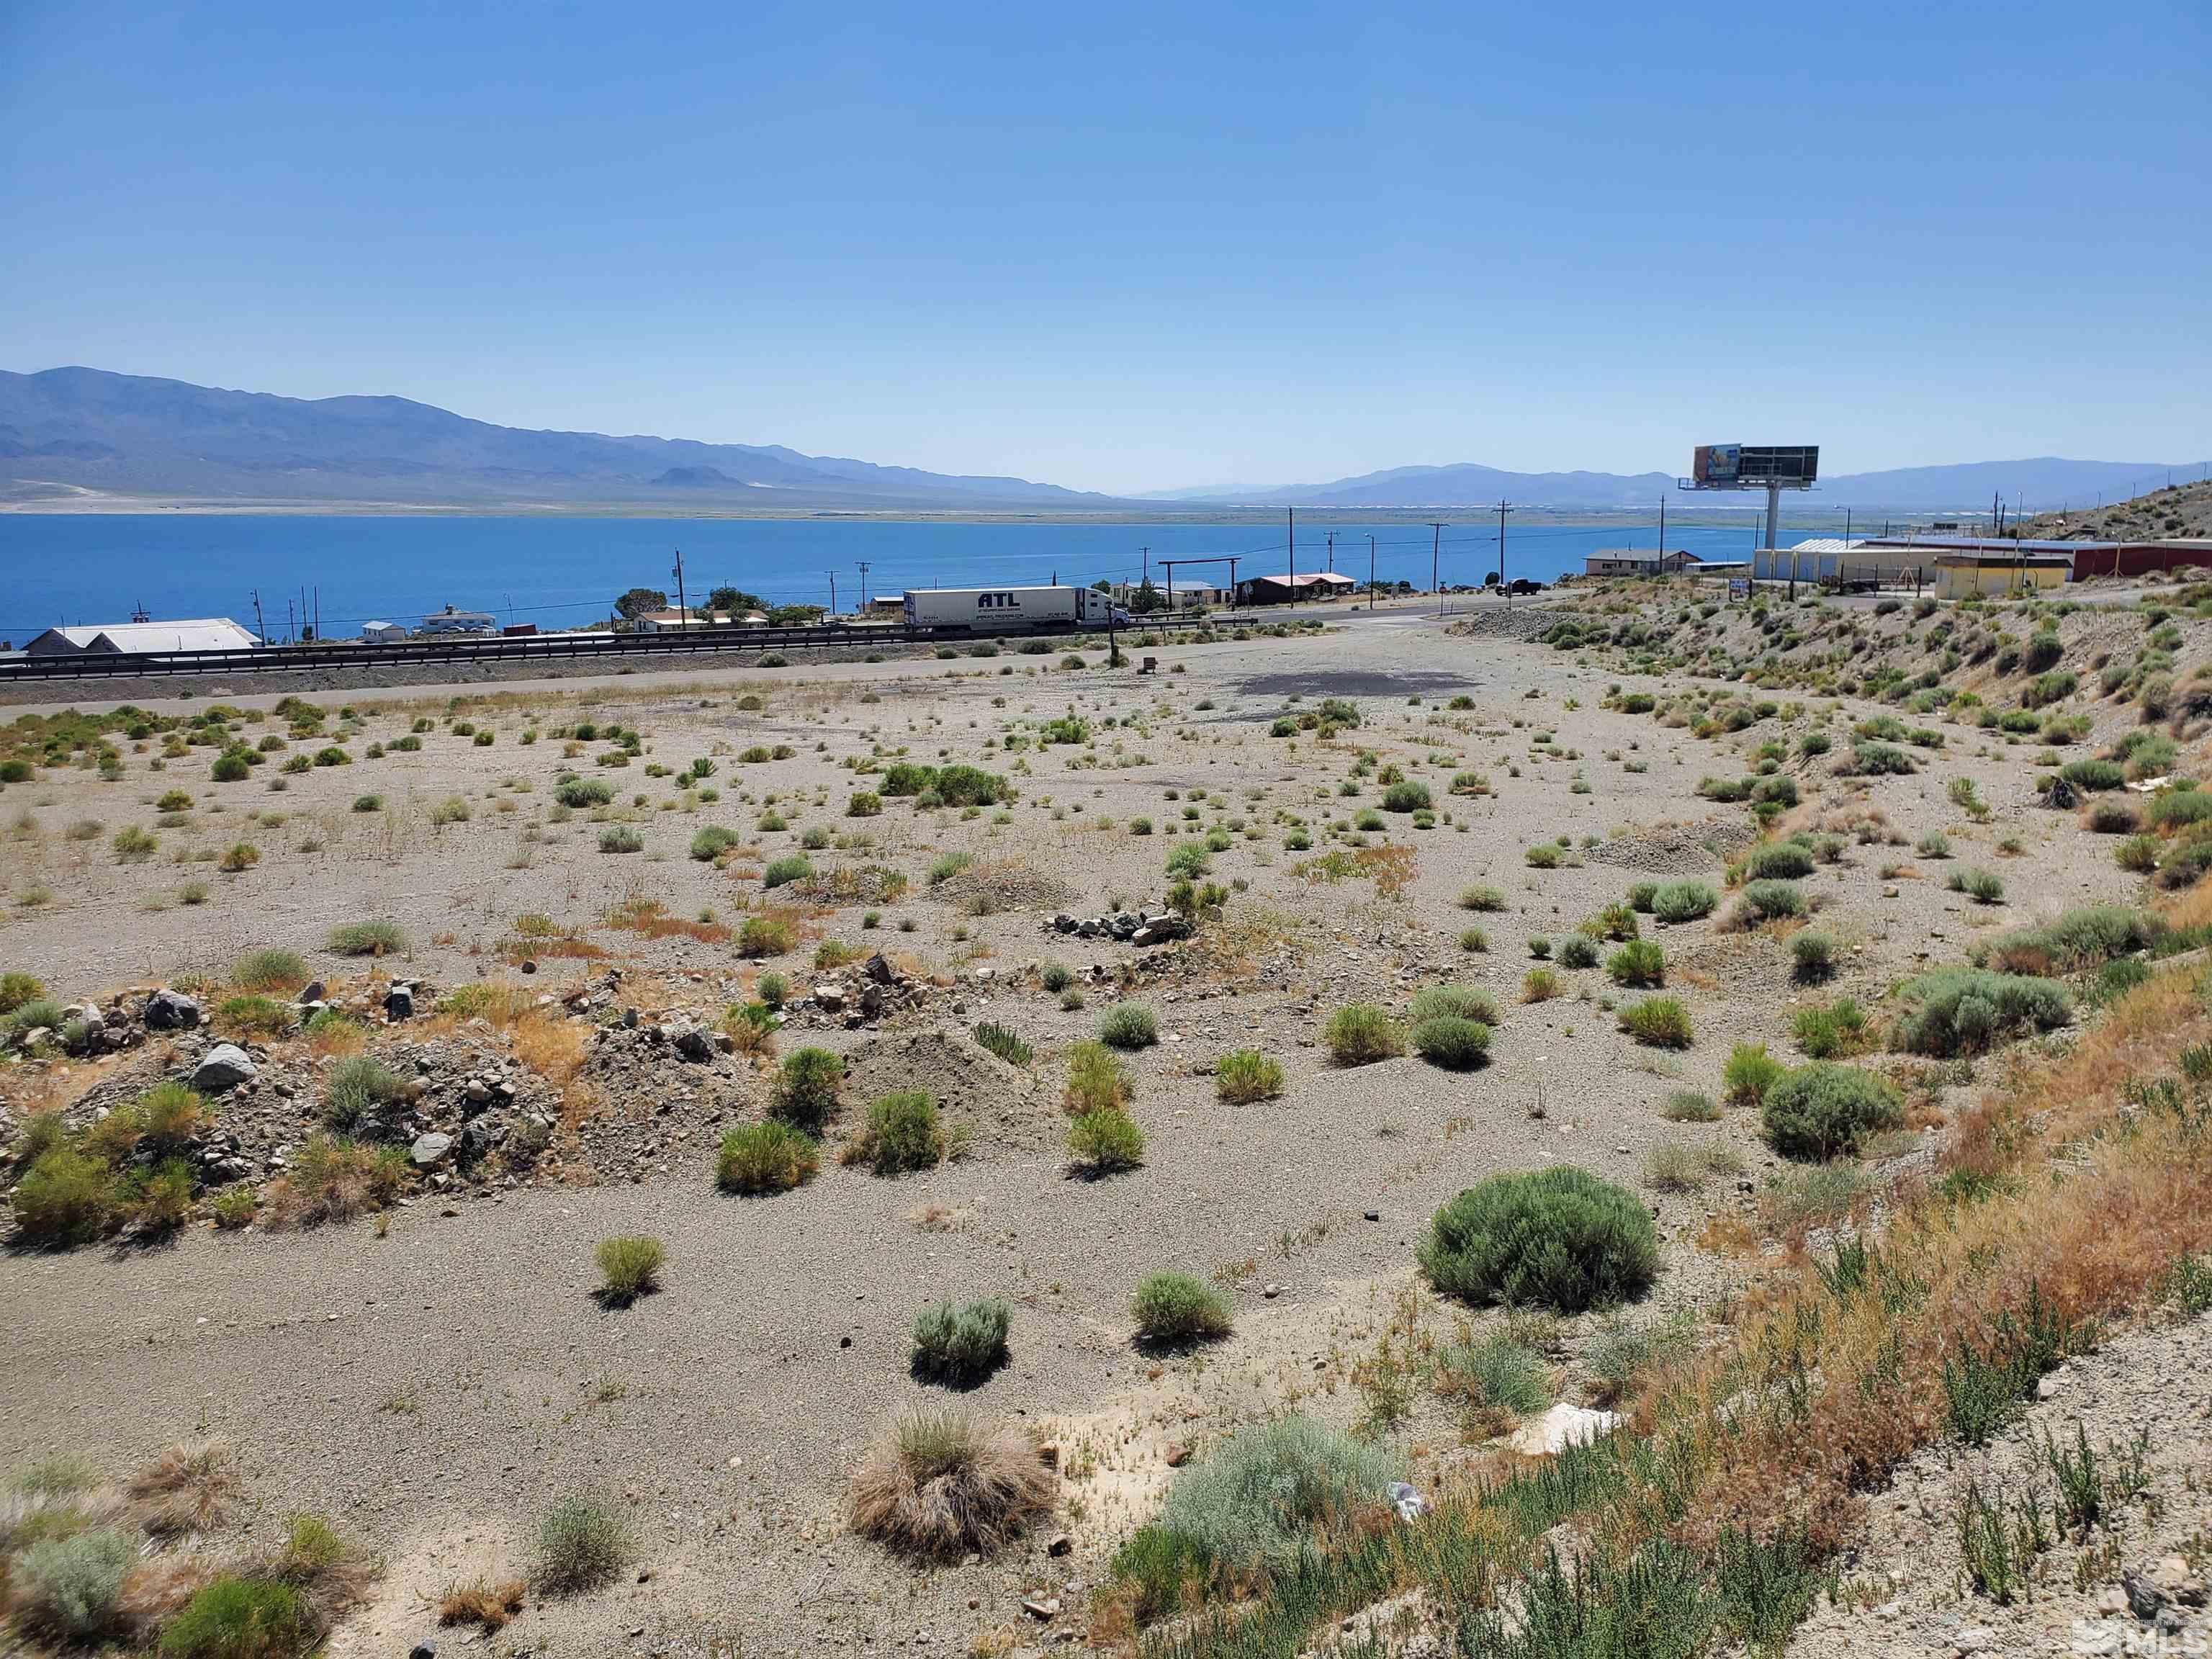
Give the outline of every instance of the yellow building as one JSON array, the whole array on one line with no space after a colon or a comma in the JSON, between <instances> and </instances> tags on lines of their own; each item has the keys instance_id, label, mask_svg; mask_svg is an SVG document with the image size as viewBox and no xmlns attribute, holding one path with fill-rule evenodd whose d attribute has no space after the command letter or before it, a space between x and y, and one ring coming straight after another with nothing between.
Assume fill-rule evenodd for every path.
<instances>
[{"instance_id":1,"label":"yellow building","mask_svg":"<svg viewBox=\"0 0 2212 1659\"><path fill-rule=\"evenodd\" d=\"M1931 592L1938 599L1957 599L1976 595L2002 595L2032 589L2056 588L2065 584L2071 575L2071 558L2064 554L2002 551L1942 552L1933 558Z\"/></svg>"}]
</instances>

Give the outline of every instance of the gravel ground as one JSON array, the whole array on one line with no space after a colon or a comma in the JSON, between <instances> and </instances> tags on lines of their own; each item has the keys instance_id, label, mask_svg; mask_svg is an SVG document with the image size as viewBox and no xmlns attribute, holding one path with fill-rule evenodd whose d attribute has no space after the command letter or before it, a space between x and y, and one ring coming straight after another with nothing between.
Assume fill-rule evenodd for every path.
<instances>
[{"instance_id":1,"label":"gravel ground","mask_svg":"<svg viewBox=\"0 0 2212 1659\"><path fill-rule=\"evenodd\" d=\"M763 1109L766 1080L726 1058L674 1119L686 1132L568 1178L414 1199L391 1220L275 1235L190 1229L166 1249L0 1257L15 1339L0 1361L0 1463L68 1446L119 1471L178 1437L220 1434L240 1448L258 1535L301 1506L339 1514L386 1555L386 1584L336 1650L386 1654L428 1627L421 1596L519 1555L532 1516L561 1493L596 1490L628 1508L650 1577L581 1602L529 1607L496 1642L537 1653L810 1652L930 1638L940 1649L1008 1624L1035 1642L1079 1623L1083 1590L1164 1476L1171 1450L1291 1398L1346 1420L1351 1359L1393 1315L1425 1217L1482 1174L1565 1160L1632 1183L1662 1137L1725 1142L1746 1173L1655 1204L1667 1242L1661 1305L1709 1305L1734 1278L1692 1238L1778 1167L1745 1115L1677 1127L1656 1109L1677 1089L1715 1093L1730 1043L1759 1039L1788 1054L1790 1016L1808 997L1878 998L1920 964L1958 960L1978 935L2135 890L2070 817L2036 806L2021 757L1963 732L1919 775L1850 781L1803 770L1807 820L1838 813L1872 836L1806 882L1844 956L1832 988L1794 988L1783 942L1698 922L1658 932L1698 1039L1679 1055L1638 1047L1617 1030L1601 971L1565 971L1559 1000L1520 1003L1529 936L1559 939L1641 876L1718 876L1747 818L1695 794L1700 775L1737 773L1771 725L1712 740L1605 708L1606 672L1546 647L1387 611L1315 638L1162 647L1156 677L1019 656L515 690L459 711L497 736L483 749L436 725L419 753L363 754L405 729L421 692L362 698L354 765L213 786L203 749L157 778L131 752L121 782L55 770L0 795L9 890L0 957L70 998L223 970L246 948L283 945L351 986L362 966L320 951L332 922L387 916L412 940L400 971L443 988L509 975L517 917L535 912L621 962L625 1002L710 1020L754 974L719 939L650 939L606 924L625 899L732 924L761 902L758 857L693 861L692 832L720 823L774 857L810 825L874 839L817 866L891 865L910 884L866 931L854 906L805 918L808 934L905 957L930 994L875 1030L802 1014L784 1044L821 1040L873 1082L944 1077L949 1112L977 1130L970 1158L894 1181L832 1164L800 1191L765 1202L719 1195L708 1175L714 1124ZM1013 1301L1012 1360L970 1402L1034 1424L1062 1447L1069 1555L1047 1556L1048 1528L997 1561L916 1573L840 1529L845 1471L881 1422L927 1391L906 1374L906 1332L924 1302L988 1293ZM1048 960L1128 982L1159 1013L1163 1042L1130 1059L1146 1164L1114 1180L1071 1180L1056 1146L1062 1055L1113 996L1065 1009L1030 969ZM1243 819L1214 873L1248 884L1190 945L1146 948L1054 934L1040 908L990 908L988 871L1018 896L1081 895L1078 915L1158 902L1170 837L1128 832L1140 815L1164 827L1195 804L1200 824ZM1354 742L1430 781L1447 823L1393 833L1418 859L1403 894L1295 872L1276 813L1322 823L1376 802L1335 796ZM1486 986L1506 1011L1486 1070L1455 1075L1407 1058L1342 1071L1316 1044L1328 1011L1449 978ZM845 817L853 759L896 751L1024 771L1008 823L889 800L878 817ZM1233 1288L1238 1333L1200 1358L1162 1364L1131 1346L1129 1288L1161 1266L1214 1274ZM618 1313L591 1300L596 1240L633 1231L668 1241L665 1289ZM641 854L601 854L592 816L548 811L563 765L645 796ZM1940 865L1883 875L1930 829L2007 878L2008 902L1983 908L1944 890ZM1205 1072L1215 1054L1249 1044L1283 1060L1280 1100L1222 1106ZM1269 737L1269 722L1328 696L1358 697L1364 724L1333 744ZM640 729L645 750L603 772L550 733L580 717ZM73 1096L105 1066L0 1068L0 1106ZM1074 712L1092 720L1095 746L995 747L1002 722ZM993 1073L959 1029L983 1018L1013 1027L1036 1051L1027 1079ZM667 1105L665 1070L614 1071L597 1109L647 1118ZM1424 1480L1462 1454L1418 1423L1398 1443ZM237 876L171 858L243 839L264 856ZM642 771L713 758L713 804ZM1594 843L1559 870L1527 868L1522 848L1561 836ZM117 864L107 838L129 823L161 837L154 860ZM1945 798L1950 777L1973 778L1993 816L1973 823ZM557 991L599 966L546 957L532 984ZM176 786L197 800L182 824L158 828L154 798ZM1504 890L1506 912L1472 915L1455 899L1478 881ZM975 872L937 891L927 872L944 852L970 854ZM1487 774L1492 795L1447 795L1459 769ZM1066 1604L1048 1627L1020 1611L1040 1591ZM804 989L816 976L798 955L775 963ZM459 796L470 816L436 825L431 808ZM752 744L791 746L789 759L744 763ZM1458 948L1469 921L1487 931L1486 954ZM754 828L771 795L788 830Z\"/></svg>"}]
</instances>

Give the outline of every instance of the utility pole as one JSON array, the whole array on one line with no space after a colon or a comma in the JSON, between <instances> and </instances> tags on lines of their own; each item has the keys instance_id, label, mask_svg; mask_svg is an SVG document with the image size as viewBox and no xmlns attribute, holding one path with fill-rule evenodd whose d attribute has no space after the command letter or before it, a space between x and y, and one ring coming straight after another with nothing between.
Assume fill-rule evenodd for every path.
<instances>
[{"instance_id":1,"label":"utility pole","mask_svg":"<svg viewBox=\"0 0 2212 1659\"><path fill-rule=\"evenodd\" d=\"M1496 508L1498 517L1499 562L1498 566L1499 585L1502 593L1506 585L1506 515L1516 508L1508 501L1502 498Z\"/></svg>"},{"instance_id":2,"label":"utility pole","mask_svg":"<svg viewBox=\"0 0 2212 1659\"><path fill-rule=\"evenodd\" d=\"M1286 507L1289 528L1289 603L1294 606L1297 595L1295 582L1295 507Z\"/></svg>"},{"instance_id":3,"label":"utility pole","mask_svg":"<svg viewBox=\"0 0 2212 1659\"><path fill-rule=\"evenodd\" d=\"M257 620L256 634L264 647L268 643L265 633L265 625L263 617L261 603L257 588L251 591Z\"/></svg>"},{"instance_id":4,"label":"utility pole","mask_svg":"<svg viewBox=\"0 0 2212 1659\"><path fill-rule=\"evenodd\" d=\"M1440 533L1445 524L1431 520L1432 538L1432 591L1438 599L1440 617L1443 613L1443 602L1440 581Z\"/></svg>"},{"instance_id":5,"label":"utility pole","mask_svg":"<svg viewBox=\"0 0 2212 1659\"><path fill-rule=\"evenodd\" d=\"M859 568L860 577L860 612L866 613L867 603L867 576L870 568L869 562L859 562Z\"/></svg>"},{"instance_id":6,"label":"utility pole","mask_svg":"<svg viewBox=\"0 0 2212 1659\"><path fill-rule=\"evenodd\" d=\"M1370 549L1370 574L1369 609L1371 612L1375 609L1376 593L1376 580L1375 561L1376 538L1370 533L1368 538Z\"/></svg>"},{"instance_id":7,"label":"utility pole","mask_svg":"<svg viewBox=\"0 0 2212 1659\"><path fill-rule=\"evenodd\" d=\"M1149 573L1149 545L1140 548L1140 553L1143 562L1143 574L1142 586L1146 589L1150 589Z\"/></svg>"},{"instance_id":8,"label":"utility pole","mask_svg":"<svg viewBox=\"0 0 2212 1659\"><path fill-rule=\"evenodd\" d=\"M833 622L837 615L836 592L836 582L834 571L830 571L828 574L830 598L830 617Z\"/></svg>"},{"instance_id":9,"label":"utility pole","mask_svg":"<svg viewBox=\"0 0 2212 1659\"><path fill-rule=\"evenodd\" d=\"M1663 572L1667 550L1665 545L1665 515L1666 498L1663 494L1659 500L1658 546L1660 568Z\"/></svg>"},{"instance_id":10,"label":"utility pole","mask_svg":"<svg viewBox=\"0 0 2212 1659\"><path fill-rule=\"evenodd\" d=\"M293 600L288 596L287 605L286 642L290 644L294 629L293 618Z\"/></svg>"},{"instance_id":11,"label":"utility pole","mask_svg":"<svg viewBox=\"0 0 2212 1659\"><path fill-rule=\"evenodd\" d=\"M690 621L685 595L682 557L680 549L676 549L673 573L678 589L678 623L679 631L688 628Z\"/></svg>"},{"instance_id":12,"label":"utility pole","mask_svg":"<svg viewBox=\"0 0 2212 1659\"><path fill-rule=\"evenodd\" d=\"M1333 529L1328 532L1328 568L1330 573L1334 573L1334 532Z\"/></svg>"}]
</instances>

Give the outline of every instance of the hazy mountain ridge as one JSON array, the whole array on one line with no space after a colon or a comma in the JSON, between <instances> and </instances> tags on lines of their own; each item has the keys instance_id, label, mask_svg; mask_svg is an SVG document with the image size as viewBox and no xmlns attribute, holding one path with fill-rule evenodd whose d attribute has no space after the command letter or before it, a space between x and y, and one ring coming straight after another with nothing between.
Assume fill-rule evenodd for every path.
<instances>
[{"instance_id":1,"label":"hazy mountain ridge","mask_svg":"<svg viewBox=\"0 0 2212 1659\"><path fill-rule=\"evenodd\" d=\"M1755 495L1682 495L1671 472L1516 471L1472 464L1398 467L1310 485L1162 489L1123 498L1006 477L941 474L840 457L810 456L786 447L715 444L685 439L503 428L397 396L351 395L311 400L66 367L28 374L0 371L0 495L58 497L74 491L191 499L494 507L514 504L815 508L855 510L1064 509L1278 507L1481 511L1504 498L1533 509L1643 512L1664 498L1685 506L1751 506ZM1794 513L1849 507L1912 513L1972 512L2000 493L2015 511L2110 500L2203 471L2203 464L2111 463L2045 457L1836 476L1790 502Z\"/></svg>"},{"instance_id":2,"label":"hazy mountain ridge","mask_svg":"<svg viewBox=\"0 0 2212 1659\"><path fill-rule=\"evenodd\" d=\"M0 372L0 481L182 496L485 502L503 499L648 501L667 490L694 499L721 490L752 500L781 491L805 504L867 506L1103 502L1109 498L1008 477L957 477L838 458L812 458L779 446L720 445L652 436L532 430L500 427L398 397L349 395L313 401L71 367L29 374Z\"/></svg>"}]
</instances>

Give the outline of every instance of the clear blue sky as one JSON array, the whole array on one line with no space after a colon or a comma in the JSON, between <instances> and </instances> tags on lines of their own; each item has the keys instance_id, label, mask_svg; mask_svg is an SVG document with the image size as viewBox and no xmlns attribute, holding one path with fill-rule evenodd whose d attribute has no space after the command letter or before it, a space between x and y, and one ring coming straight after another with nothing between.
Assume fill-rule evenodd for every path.
<instances>
[{"instance_id":1,"label":"clear blue sky","mask_svg":"<svg viewBox=\"0 0 2212 1659\"><path fill-rule=\"evenodd\" d=\"M1826 471L2045 453L2143 461L2201 457L2211 424L2212 7L2202 0L1812 4L1748 46L1731 35L1740 9L1650 4L1388 6L567 4L216 5L0 1L0 368L76 363L296 395L392 392L505 423L696 436L1108 489L1304 482L1405 463L1682 470L1694 441L1821 441Z\"/></svg>"}]
</instances>

